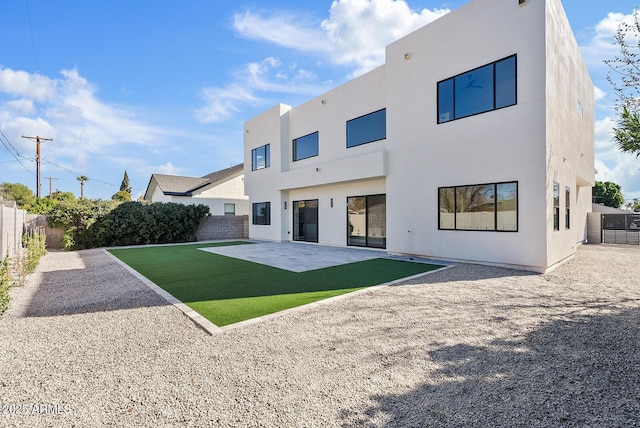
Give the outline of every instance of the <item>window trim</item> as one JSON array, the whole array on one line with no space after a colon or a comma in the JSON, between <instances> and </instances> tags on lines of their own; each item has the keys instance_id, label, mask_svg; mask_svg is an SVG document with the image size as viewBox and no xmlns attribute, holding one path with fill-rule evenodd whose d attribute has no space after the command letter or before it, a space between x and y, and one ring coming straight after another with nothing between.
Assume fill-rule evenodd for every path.
<instances>
[{"instance_id":1,"label":"window trim","mask_svg":"<svg viewBox=\"0 0 640 428\"><path fill-rule=\"evenodd\" d=\"M307 202L316 202L316 212L317 216L316 227L316 240L306 240L306 233L304 234L305 239L295 239L296 235L296 230L293 231L292 241L297 242L304 242L319 243L319 231L320 201L317 197L316 199L310 199L296 200L292 201L292 228L295 229L296 223L296 214L299 214L299 203L301 202L305 203L305 209Z\"/></svg>"},{"instance_id":2,"label":"window trim","mask_svg":"<svg viewBox=\"0 0 640 428\"><path fill-rule=\"evenodd\" d=\"M571 219L570 221L571 211L571 194L570 190L571 190L569 186L565 186L565 230L569 230L571 225Z\"/></svg>"},{"instance_id":3,"label":"window trim","mask_svg":"<svg viewBox=\"0 0 640 428\"><path fill-rule=\"evenodd\" d=\"M552 194L553 202L552 200L553 206L553 227L554 231L560 231L560 186L559 182L553 182ZM555 195L557 191L557 196Z\"/></svg>"},{"instance_id":4,"label":"window trim","mask_svg":"<svg viewBox=\"0 0 640 428\"><path fill-rule=\"evenodd\" d=\"M495 182L487 183L483 183L448 186L441 186L437 188L438 196L437 195L438 201L437 205L438 209L438 230L447 231L487 232L514 233L519 231L519 204L520 200L519 195L520 188L518 180L510 180L508 181ZM457 228L457 193L456 189L462 187L474 187L477 186L494 186L494 229L461 229ZM510 230L498 229L498 212L497 207L498 197L497 186L502 184L516 184L516 226L514 230ZM440 189L454 189L453 195L454 207L454 221L453 228L442 228L440 219L441 213L440 208L441 204Z\"/></svg>"},{"instance_id":5,"label":"window trim","mask_svg":"<svg viewBox=\"0 0 640 428\"><path fill-rule=\"evenodd\" d=\"M437 82L436 107L436 124L443 124L489 112L499 110L519 104L518 103L518 67L517 54L513 54L497 60L474 68L444 79ZM493 66L493 108L468 115L460 117L455 117L456 108L455 95L455 79L468 73L470 73L488 66ZM514 75L515 79L515 96L514 103L500 107L496 107L496 64L509 59L514 57L515 63L515 71ZM445 121L440 121L440 84L450 80L453 82L453 95L452 102L453 118Z\"/></svg>"},{"instance_id":6,"label":"window trim","mask_svg":"<svg viewBox=\"0 0 640 428\"><path fill-rule=\"evenodd\" d=\"M292 140L292 162L294 162L319 156L319 131L315 131L310 133L296 138ZM296 158L297 150L297 141L300 139L313 135L315 134L318 136L316 137L317 147L316 154L308 156L301 158Z\"/></svg>"},{"instance_id":7,"label":"window trim","mask_svg":"<svg viewBox=\"0 0 640 428\"><path fill-rule=\"evenodd\" d=\"M369 245L369 213L366 209L365 226L365 245L360 245L349 243L350 232L349 227L349 198L364 198L365 202L365 208L368 208L368 198L373 197L385 196L385 212L387 207L387 193L375 193L377 194L358 195L346 196L346 245L349 247L363 248L386 249L387 237L386 233L387 229L386 218L386 213L385 216L385 230L384 245L380 246L373 245Z\"/></svg>"},{"instance_id":8,"label":"window trim","mask_svg":"<svg viewBox=\"0 0 640 428\"><path fill-rule=\"evenodd\" d=\"M251 152L251 157L252 171L255 171L268 168L270 167L270 143L254 148ZM265 166L261 167L257 167L254 161L255 158L254 153L260 149L264 149L265 151Z\"/></svg>"},{"instance_id":9,"label":"window trim","mask_svg":"<svg viewBox=\"0 0 640 428\"><path fill-rule=\"evenodd\" d=\"M346 125L346 147L347 149L371 143L378 141L384 140L387 138L386 127L386 107L385 107L378 110L362 115L358 117L347 120ZM357 144L349 145L349 124L353 122L371 115L385 111L385 137L379 138L373 140L362 142Z\"/></svg>"},{"instance_id":10,"label":"window trim","mask_svg":"<svg viewBox=\"0 0 640 428\"><path fill-rule=\"evenodd\" d=\"M235 216L235 208L236 204L234 203L224 203L223 208L223 214L231 216L231 215ZM232 206L233 208L233 212L227 212L227 208L228 206Z\"/></svg>"},{"instance_id":11,"label":"window trim","mask_svg":"<svg viewBox=\"0 0 640 428\"><path fill-rule=\"evenodd\" d=\"M252 224L255 225L271 225L271 212L270 201L268 202L264 202L252 203ZM255 214L257 209L259 205L264 205L266 210L268 214L264 216L256 216ZM256 222L256 217L265 217L265 222L259 222L261 223Z\"/></svg>"}]
</instances>

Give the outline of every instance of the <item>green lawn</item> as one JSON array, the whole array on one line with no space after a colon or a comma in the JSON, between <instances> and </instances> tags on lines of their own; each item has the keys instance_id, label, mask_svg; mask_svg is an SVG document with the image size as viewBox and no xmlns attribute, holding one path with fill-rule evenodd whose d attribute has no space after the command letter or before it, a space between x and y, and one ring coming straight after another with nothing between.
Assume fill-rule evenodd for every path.
<instances>
[{"instance_id":1,"label":"green lawn","mask_svg":"<svg viewBox=\"0 0 640 428\"><path fill-rule=\"evenodd\" d=\"M227 245L253 244L241 242L211 243L108 250L114 255L184 303L218 326L222 326L269 314L364 288L436 269L442 266L385 259L375 259L299 273L197 250L199 248Z\"/></svg>"}]
</instances>

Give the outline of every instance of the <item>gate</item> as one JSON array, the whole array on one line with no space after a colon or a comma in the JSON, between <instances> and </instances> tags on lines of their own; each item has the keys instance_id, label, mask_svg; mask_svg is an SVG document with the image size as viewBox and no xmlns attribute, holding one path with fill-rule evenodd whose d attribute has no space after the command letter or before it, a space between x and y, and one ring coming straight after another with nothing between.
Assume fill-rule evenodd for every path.
<instances>
[{"instance_id":1,"label":"gate","mask_svg":"<svg viewBox=\"0 0 640 428\"><path fill-rule=\"evenodd\" d=\"M603 214L602 218L603 240L604 243L615 244L619 244L640 245L640 214Z\"/></svg>"}]
</instances>

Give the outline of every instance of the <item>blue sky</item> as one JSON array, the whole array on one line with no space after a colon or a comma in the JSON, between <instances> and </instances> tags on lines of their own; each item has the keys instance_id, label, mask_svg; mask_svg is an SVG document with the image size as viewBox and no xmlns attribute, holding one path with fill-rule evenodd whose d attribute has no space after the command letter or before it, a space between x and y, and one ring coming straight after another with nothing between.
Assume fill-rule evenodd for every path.
<instances>
[{"instance_id":1,"label":"blue sky","mask_svg":"<svg viewBox=\"0 0 640 428\"><path fill-rule=\"evenodd\" d=\"M242 122L279 102L295 106L384 62L384 45L468 2L433 0L318 0L305 2L282 0L256 2L195 0L183 2L159 0L121 0L73 2L54 0L14 0L0 2L0 126L2 141L9 140L9 149L0 144L0 182L20 182L35 190L35 144L20 135L51 137L54 141L42 143L42 177L55 177L52 188L79 194L78 174L90 177L84 188L86 197L109 199L118 189L126 168L135 197L143 193L152 173L201 176L243 161ZM596 179L621 183L625 199L640 198L640 160L618 152L611 141L611 128L615 122L612 91L606 79L607 69L601 61L616 54L612 39L619 22L633 12L634 0L564 0L563 4L596 86ZM42 195L48 194L50 180L42 178Z\"/></svg>"}]
</instances>

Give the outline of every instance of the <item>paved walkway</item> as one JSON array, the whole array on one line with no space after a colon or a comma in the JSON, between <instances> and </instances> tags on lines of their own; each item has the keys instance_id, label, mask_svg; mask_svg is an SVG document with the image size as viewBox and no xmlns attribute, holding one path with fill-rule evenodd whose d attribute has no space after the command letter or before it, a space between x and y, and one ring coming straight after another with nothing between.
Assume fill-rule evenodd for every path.
<instances>
[{"instance_id":1,"label":"paved walkway","mask_svg":"<svg viewBox=\"0 0 640 428\"><path fill-rule=\"evenodd\" d=\"M409 260L426 263L449 264L444 262L406 256L392 255L383 250L378 250L348 247L333 247L311 244L288 242L271 242L253 241L252 245L241 245L201 248L204 251L288 270L294 272L302 272L377 258L388 258L402 260Z\"/></svg>"}]
</instances>

